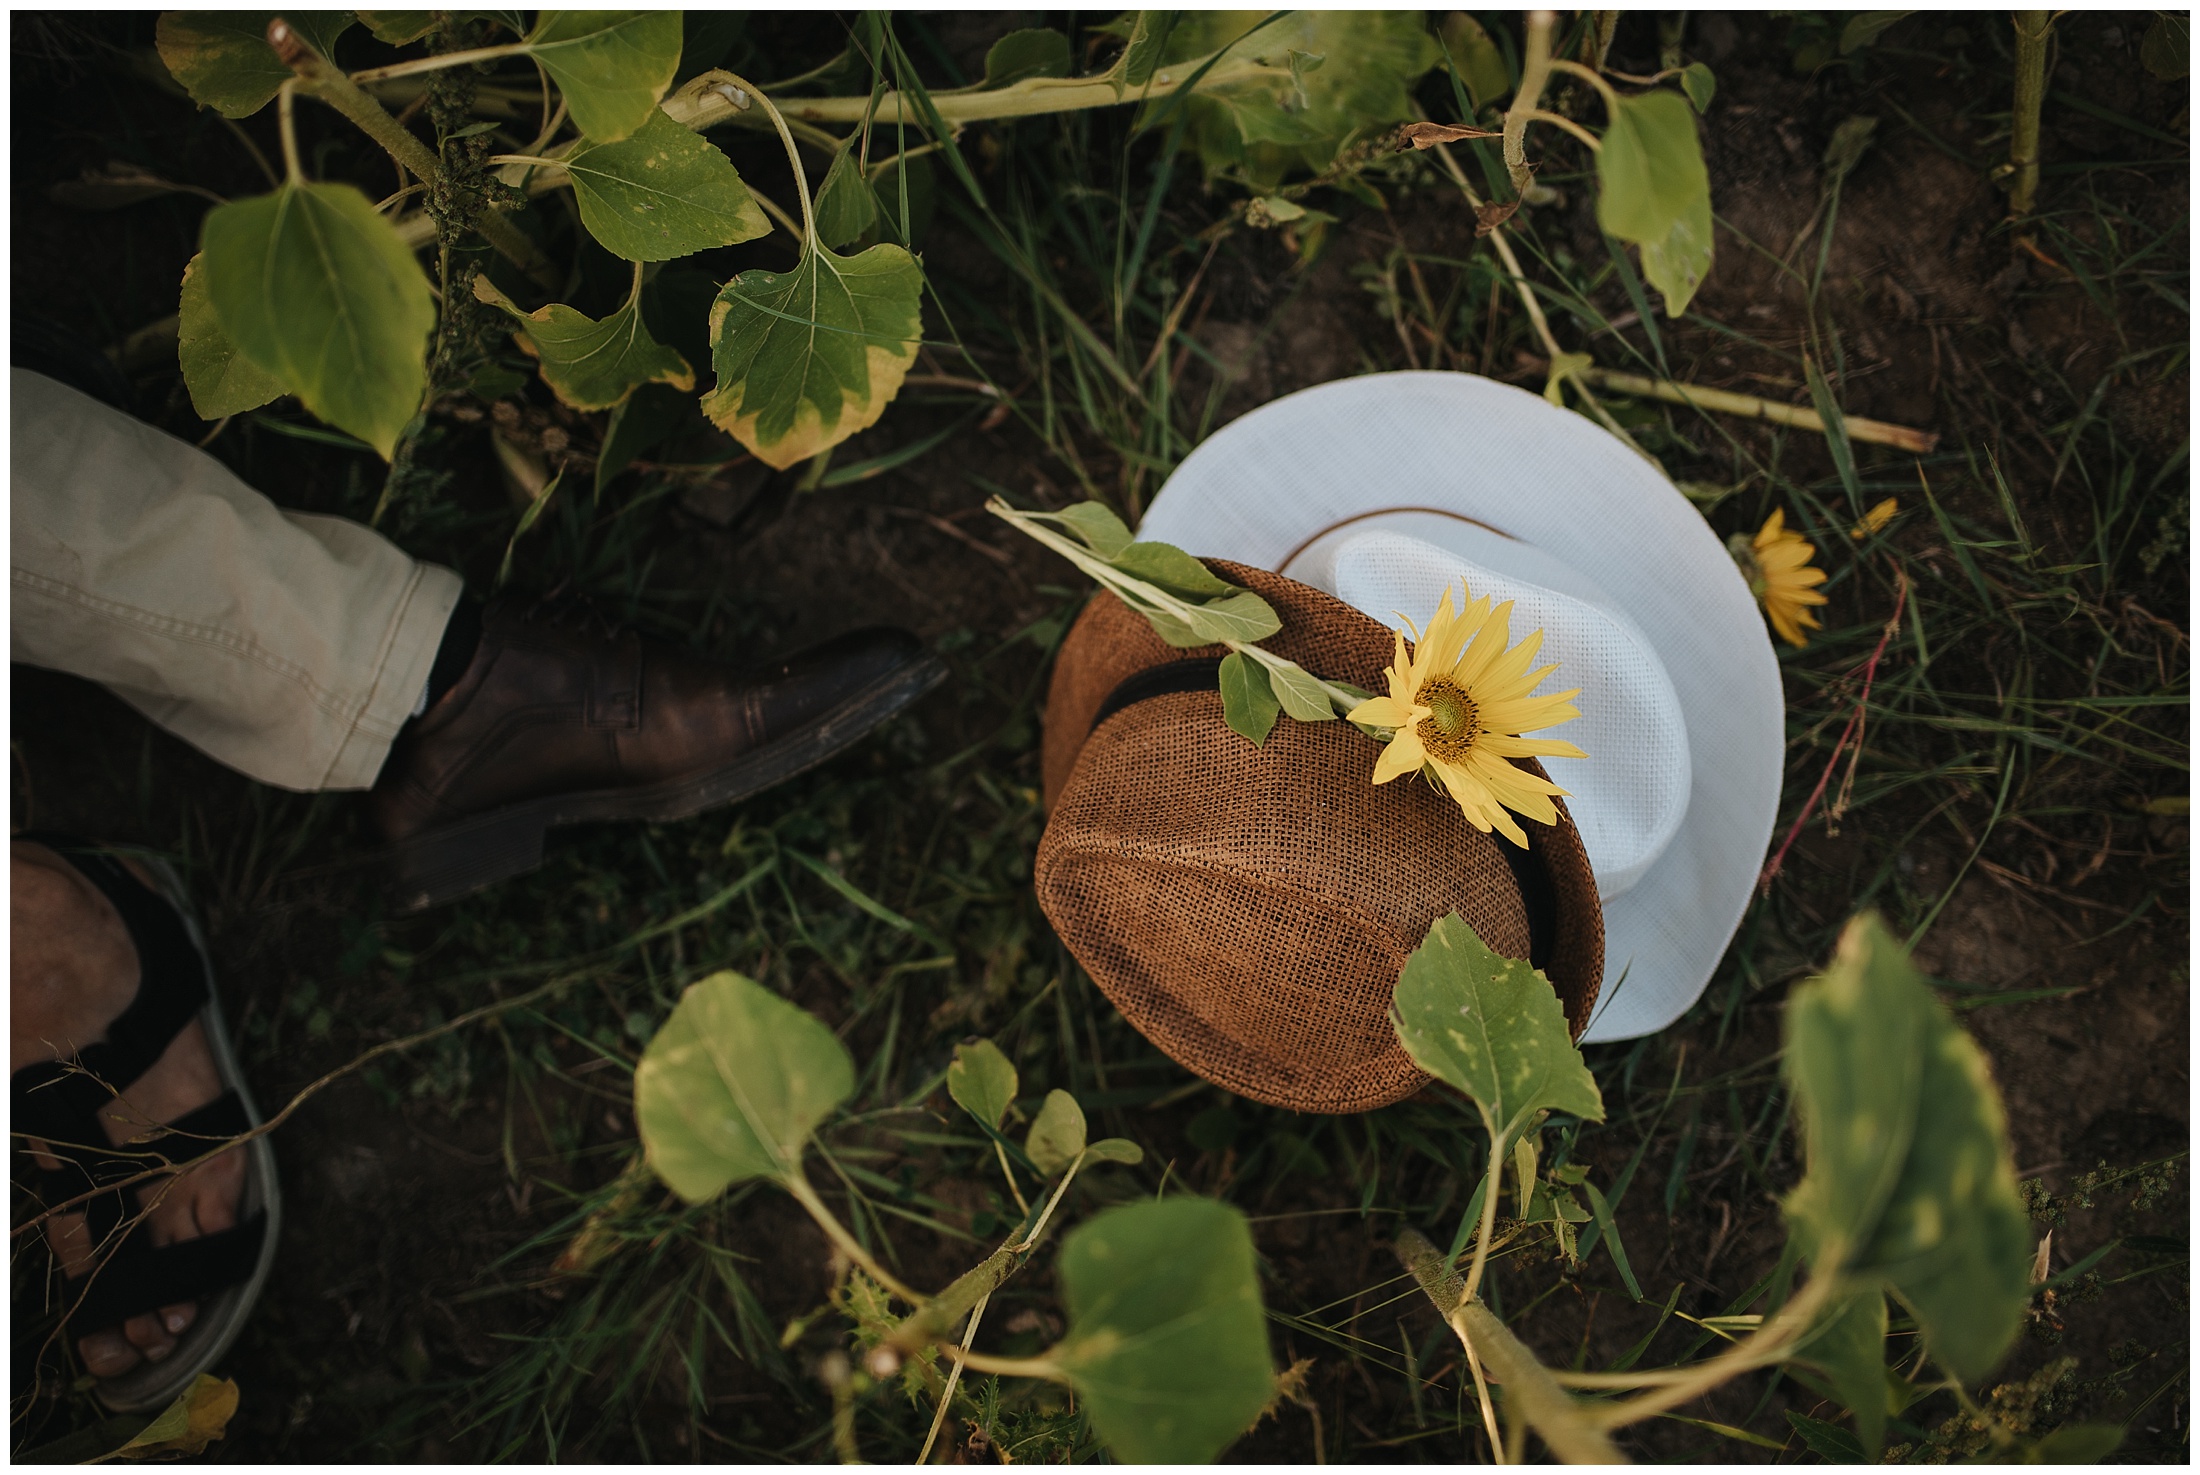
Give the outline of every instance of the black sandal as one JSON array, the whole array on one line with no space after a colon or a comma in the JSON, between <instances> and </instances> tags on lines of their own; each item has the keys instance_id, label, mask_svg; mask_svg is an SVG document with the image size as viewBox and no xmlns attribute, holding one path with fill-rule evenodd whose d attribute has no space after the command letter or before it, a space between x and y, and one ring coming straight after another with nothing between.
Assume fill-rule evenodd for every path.
<instances>
[{"instance_id":1,"label":"black sandal","mask_svg":"<svg viewBox=\"0 0 2200 1475\"><path fill-rule=\"evenodd\" d=\"M238 1136L262 1122L242 1081L213 992L208 955L175 871L157 858L144 859L159 887L151 890L110 853L69 835L26 833L13 838L46 846L62 856L111 900L129 932L141 964L137 998L107 1027L105 1040L82 1049L72 1060L34 1064L12 1075L13 1133L41 1140L57 1168L29 1164L31 1194L41 1206L95 1194L80 1205L93 1245L113 1245L85 1278L57 1278L63 1317L73 1339L179 1302L196 1301L200 1310L169 1356L93 1385L98 1399L115 1412L156 1411L168 1405L229 1349L272 1268L279 1212L274 1155L265 1136L247 1142L245 1183L235 1227L157 1248L136 1222L117 1240L117 1232L136 1217L135 1188L102 1189L169 1161L195 1158L206 1141ZM98 1115L147 1072L194 1017L201 1019L225 1093L141 1141L111 1146Z\"/></svg>"}]
</instances>

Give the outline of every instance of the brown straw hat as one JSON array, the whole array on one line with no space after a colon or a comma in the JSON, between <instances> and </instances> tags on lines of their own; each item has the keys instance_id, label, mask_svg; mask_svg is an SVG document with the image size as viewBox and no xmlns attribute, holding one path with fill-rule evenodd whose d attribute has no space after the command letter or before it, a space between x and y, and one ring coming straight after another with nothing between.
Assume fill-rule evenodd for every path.
<instances>
[{"instance_id":1,"label":"brown straw hat","mask_svg":"<svg viewBox=\"0 0 2200 1475\"><path fill-rule=\"evenodd\" d=\"M1042 757L1049 821L1037 853L1034 882L1041 905L1071 952L1129 1021L1179 1064L1233 1093L1271 1105L1312 1112L1360 1112L1404 1099L1429 1081L1399 1045L1387 1018L1398 973L1436 918L1456 911L1495 952L1533 961L1554 984L1575 1037L1587 1026L1603 972L1603 917L1588 858L1562 801L1555 826L1524 820L1527 852L1470 826L1449 796L1421 781L1371 782L1379 748L1345 722L1280 721L1261 748L1226 727L1215 672L1224 648L1174 649L1113 595L1098 593L1067 635L1050 686ZM1394 648L1392 631L1322 591L1261 569L1209 559L1216 575L1261 594L1283 620L1264 647L1329 680L1379 691Z\"/></svg>"}]
</instances>

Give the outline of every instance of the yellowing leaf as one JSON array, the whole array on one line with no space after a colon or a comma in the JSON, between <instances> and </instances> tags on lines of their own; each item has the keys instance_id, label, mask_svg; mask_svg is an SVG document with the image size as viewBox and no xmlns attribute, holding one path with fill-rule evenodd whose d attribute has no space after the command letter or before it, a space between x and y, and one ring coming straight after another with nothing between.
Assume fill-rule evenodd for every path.
<instances>
[{"instance_id":1,"label":"yellowing leaf","mask_svg":"<svg viewBox=\"0 0 2200 1475\"><path fill-rule=\"evenodd\" d=\"M223 1437L241 1399L237 1383L202 1373L192 1385L141 1431L107 1458L139 1459L168 1454L202 1454L210 1443Z\"/></svg>"},{"instance_id":2,"label":"yellowing leaf","mask_svg":"<svg viewBox=\"0 0 2200 1475\"><path fill-rule=\"evenodd\" d=\"M568 305L553 304L525 313L483 275L476 275L473 288L477 299L501 308L521 325L520 334L539 360L541 376L563 403L583 411L606 410L622 404L643 383L663 383L684 391L694 388L694 372L681 355L656 341L644 325L637 296L603 320L592 320Z\"/></svg>"},{"instance_id":3,"label":"yellowing leaf","mask_svg":"<svg viewBox=\"0 0 2200 1475\"><path fill-rule=\"evenodd\" d=\"M1644 277L1664 295L1669 317L1681 314L1712 266L1714 243L1707 175L1692 107L1680 93L1662 89L1642 95L1617 99L1596 160L1599 183L1598 219L1605 232L1640 247Z\"/></svg>"},{"instance_id":4,"label":"yellowing leaf","mask_svg":"<svg viewBox=\"0 0 2200 1475\"><path fill-rule=\"evenodd\" d=\"M1322 170L1350 138L1370 136L1413 117L1412 85L1442 54L1427 30L1425 11L1292 11L1270 22L1271 11L1184 11L1168 34L1162 63L1179 64L1230 48L1209 78L1183 103L1148 104L1148 117L1160 106L1182 106L1188 121L1186 145L1198 151L1209 176L1239 168L1256 190L1268 191L1292 169Z\"/></svg>"},{"instance_id":5,"label":"yellowing leaf","mask_svg":"<svg viewBox=\"0 0 2200 1475\"><path fill-rule=\"evenodd\" d=\"M194 256L185 268L179 308L178 339L179 364L196 413L204 420L214 421L264 405L286 392L284 382L241 356L221 328L208 301L201 256Z\"/></svg>"},{"instance_id":6,"label":"yellowing leaf","mask_svg":"<svg viewBox=\"0 0 2200 1475\"><path fill-rule=\"evenodd\" d=\"M724 152L657 110L631 137L618 142L586 144L564 160L584 227L608 251L630 261L664 261L768 234L772 226Z\"/></svg>"},{"instance_id":7,"label":"yellowing leaf","mask_svg":"<svg viewBox=\"0 0 2200 1475\"><path fill-rule=\"evenodd\" d=\"M767 464L784 470L875 424L901 385L919 345L922 274L914 258L899 246L879 244L849 258L812 246L793 270L779 273L757 270L742 273L724 287L711 312L711 340L717 385L702 401L709 417Z\"/></svg>"},{"instance_id":8,"label":"yellowing leaf","mask_svg":"<svg viewBox=\"0 0 2200 1475\"><path fill-rule=\"evenodd\" d=\"M575 123L589 139L607 143L625 139L648 123L676 73L682 48L683 24L681 11L545 11L525 38L530 55L544 66L563 94Z\"/></svg>"},{"instance_id":9,"label":"yellowing leaf","mask_svg":"<svg viewBox=\"0 0 2200 1475\"><path fill-rule=\"evenodd\" d=\"M312 413L391 456L398 435L419 409L427 385L426 350L436 311L426 278L399 234L357 188L340 184L285 185L271 194L226 204L209 212L202 225L202 254L208 301L226 336L254 366L286 383Z\"/></svg>"},{"instance_id":10,"label":"yellowing leaf","mask_svg":"<svg viewBox=\"0 0 2200 1475\"><path fill-rule=\"evenodd\" d=\"M294 75L266 41L266 28L277 12L170 11L160 14L156 29L156 47L164 64L196 102L234 119L255 113L274 97L281 84ZM290 25L324 56L330 55L335 40L352 22L351 12L283 12Z\"/></svg>"}]
</instances>

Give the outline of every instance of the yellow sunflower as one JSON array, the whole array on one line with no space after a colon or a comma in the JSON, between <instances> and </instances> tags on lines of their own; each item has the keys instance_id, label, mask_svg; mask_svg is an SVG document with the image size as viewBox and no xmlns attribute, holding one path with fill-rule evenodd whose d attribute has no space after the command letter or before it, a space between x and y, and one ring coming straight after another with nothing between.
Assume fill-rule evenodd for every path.
<instances>
[{"instance_id":1,"label":"yellow sunflower","mask_svg":"<svg viewBox=\"0 0 2200 1475\"><path fill-rule=\"evenodd\" d=\"M1545 824L1556 823L1557 813L1551 798L1568 792L1508 761L1527 756L1587 756L1569 741L1521 736L1580 716L1571 701L1579 689L1537 698L1529 694L1556 665L1529 670L1544 634L1537 629L1515 646L1509 644L1510 601L1493 608L1488 595L1476 600L1462 582L1464 613L1456 613L1449 589L1425 632L1416 637L1410 659L1404 633L1395 634L1395 658L1387 674L1390 694L1363 702L1347 715L1357 725L1394 730L1372 776L1376 784L1423 771L1450 792L1468 822L1485 833L1493 829L1524 848L1528 838L1507 810Z\"/></svg>"},{"instance_id":2,"label":"yellow sunflower","mask_svg":"<svg viewBox=\"0 0 2200 1475\"><path fill-rule=\"evenodd\" d=\"M1789 644L1800 648L1808 642L1804 630L1822 628L1810 607L1827 604L1827 598L1814 587L1826 581L1825 571L1811 565L1816 549L1803 536L1784 528L1784 511L1776 509L1753 539L1744 532L1729 538L1729 549L1776 632Z\"/></svg>"}]
</instances>

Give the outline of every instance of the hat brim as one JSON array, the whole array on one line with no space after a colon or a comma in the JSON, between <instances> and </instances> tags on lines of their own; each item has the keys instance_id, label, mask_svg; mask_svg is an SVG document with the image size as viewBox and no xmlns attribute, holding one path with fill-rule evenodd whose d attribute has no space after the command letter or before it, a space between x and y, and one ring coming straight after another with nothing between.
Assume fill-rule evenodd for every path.
<instances>
[{"instance_id":1,"label":"hat brim","mask_svg":"<svg viewBox=\"0 0 2200 1475\"><path fill-rule=\"evenodd\" d=\"M1138 533L1192 553L1274 570L1324 531L1349 523L1378 527L1385 516L1429 510L1473 520L1576 570L1608 596L1648 637L1672 680L1687 725L1693 782L1688 810L1672 843L1634 887L1605 903L1605 983L1585 1043L1633 1038L1673 1023L1702 994L1746 908L1777 817L1784 742L1784 704L1776 658L1755 603L1726 550L1703 518L1653 465L1589 421L1525 391L1474 375L1421 371L1370 375L1300 390L1231 422L1190 453L1157 495Z\"/></svg>"}]
</instances>

